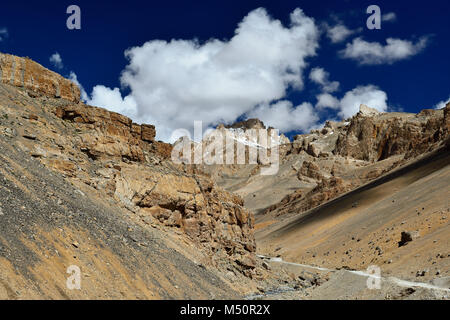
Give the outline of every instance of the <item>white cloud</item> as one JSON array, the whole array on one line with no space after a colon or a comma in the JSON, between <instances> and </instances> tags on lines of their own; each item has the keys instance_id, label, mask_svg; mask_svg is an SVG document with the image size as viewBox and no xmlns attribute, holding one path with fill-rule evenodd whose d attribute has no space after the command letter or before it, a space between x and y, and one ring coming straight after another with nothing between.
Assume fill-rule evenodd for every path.
<instances>
[{"instance_id":1,"label":"white cloud","mask_svg":"<svg viewBox=\"0 0 450 320\"><path fill-rule=\"evenodd\" d=\"M383 14L381 18L383 20L381 21L388 22L393 22L397 20L397 17L395 13L393 12L388 12L390 13Z\"/></svg>"},{"instance_id":2,"label":"white cloud","mask_svg":"<svg viewBox=\"0 0 450 320\"><path fill-rule=\"evenodd\" d=\"M1 28L0 29L0 41L2 41L6 38L7 38L9 34L7 28L3 28L5 27Z\"/></svg>"},{"instance_id":3,"label":"white cloud","mask_svg":"<svg viewBox=\"0 0 450 320\"><path fill-rule=\"evenodd\" d=\"M444 100L440 102L434 106L434 109L441 109L445 107L449 102L450 104L450 97L446 100Z\"/></svg>"},{"instance_id":4,"label":"white cloud","mask_svg":"<svg viewBox=\"0 0 450 320\"><path fill-rule=\"evenodd\" d=\"M343 41L349 37L350 36L357 33L361 32L362 31L361 27L360 29L352 30L348 28L343 24L342 23L338 23L338 24L334 26L330 26L327 24L325 24L325 29L327 33L328 38L330 39L332 43L339 43Z\"/></svg>"},{"instance_id":5,"label":"white cloud","mask_svg":"<svg viewBox=\"0 0 450 320\"><path fill-rule=\"evenodd\" d=\"M329 93L323 93L319 95L318 94L317 99L316 108L319 109L329 108L332 109L338 109L340 105L340 101Z\"/></svg>"},{"instance_id":6,"label":"white cloud","mask_svg":"<svg viewBox=\"0 0 450 320\"><path fill-rule=\"evenodd\" d=\"M381 112L386 112L388 108L387 101L388 98L386 93L375 86L371 85L365 86L359 86L352 90L347 92L341 100L340 103L340 107L339 116L345 119L350 117L357 113L361 104L364 104Z\"/></svg>"},{"instance_id":7,"label":"white cloud","mask_svg":"<svg viewBox=\"0 0 450 320\"><path fill-rule=\"evenodd\" d=\"M91 96L92 97L87 100L87 104L92 105L107 105L109 110L113 111L118 113L127 115L132 118L136 118L137 114L137 106L136 102L132 96L127 96L123 98L119 89L117 88L111 89L102 85L98 85L93 88Z\"/></svg>"},{"instance_id":8,"label":"white cloud","mask_svg":"<svg viewBox=\"0 0 450 320\"><path fill-rule=\"evenodd\" d=\"M61 69L63 68L63 64L62 59L59 53L57 52L56 52L50 56L49 60L56 68Z\"/></svg>"},{"instance_id":9,"label":"white cloud","mask_svg":"<svg viewBox=\"0 0 450 320\"><path fill-rule=\"evenodd\" d=\"M319 119L313 107L310 103L302 103L301 105L294 107L291 101L283 100L271 105L265 104L260 105L256 108L247 114L248 118L257 118L263 121L266 126L271 126L278 129L283 132L287 132L297 130L308 131L316 124Z\"/></svg>"},{"instance_id":10,"label":"white cloud","mask_svg":"<svg viewBox=\"0 0 450 320\"><path fill-rule=\"evenodd\" d=\"M336 81L330 82L329 79L329 73L327 72L322 68L313 68L310 73L309 78L309 79L317 84L319 84L324 92L333 92L338 90L339 88L340 83Z\"/></svg>"},{"instance_id":11,"label":"white cloud","mask_svg":"<svg viewBox=\"0 0 450 320\"><path fill-rule=\"evenodd\" d=\"M130 96L122 98L118 89L114 90L98 86L89 103L108 108L113 98L117 101L114 108L122 110L136 121L156 124L158 139L167 140L174 129L181 128L192 129L194 120L202 120L207 127L222 122L231 123L240 116L248 113L258 105L267 105L284 97L289 86L301 89L303 85L302 74L307 64L306 59L314 55L318 46L319 33L313 19L308 17L298 8L290 14L290 24L287 28L278 20L272 19L262 7L249 13L238 26L233 37L229 41L213 39L203 44L195 40L173 40L169 42L157 40L149 41L139 47L135 47L126 51L129 62L121 77L122 85L130 89ZM136 103L136 112L132 109ZM306 113L308 108L302 108Z\"/></svg>"},{"instance_id":12,"label":"white cloud","mask_svg":"<svg viewBox=\"0 0 450 320\"><path fill-rule=\"evenodd\" d=\"M80 88L81 94L81 100L85 102L89 99L88 95L84 88L78 80L78 78L75 72L71 71L69 76L69 80L70 80L74 83Z\"/></svg>"},{"instance_id":13,"label":"white cloud","mask_svg":"<svg viewBox=\"0 0 450 320\"><path fill-rule=\"evenodd\" d=\"M398 61L409 58L419 53L426 47L428 40L425 36L416 43L406 40L390 38L386 39L386 45L383 45L377 42L368 42L359 37L354 39L352 43L347 43L345 50L340 51L341 57L355 60L359 62L359 64L364 65L391 64Z\"/></svg>"},{"instance_id":14,"label":"white cloud","mask_svg":"<svg viewBox=\"0 0 450 320\"><path fill-rule=\"evenodd\" d=\"M336 97L328 93L323 93L317 96L316 110L320 111L328 108L329 109L337 110L338 116L345 119L355 115L359 110L360 105L364 104L381 112L386 112L388 108L387 101L388 98L386 93L373 85L367 85L365 86L358 86L352 90L346 92L340 100Z\"/></svg>"}]
</instances>

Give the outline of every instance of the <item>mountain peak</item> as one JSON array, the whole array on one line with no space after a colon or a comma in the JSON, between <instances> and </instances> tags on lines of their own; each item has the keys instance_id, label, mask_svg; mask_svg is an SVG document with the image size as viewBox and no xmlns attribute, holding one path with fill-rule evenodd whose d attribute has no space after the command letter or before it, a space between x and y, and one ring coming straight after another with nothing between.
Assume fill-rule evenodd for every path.
<instances>
[{"instance_id":1,"label":"mountain peak","mask_svg":"<svg viewBox=\"0 0 450 320\"><path fill-rule=\"evenodd\" d=\"M262 121L256 118L251 118L253 119L249 119L242 121L237 122L229 126L224 126L227 128L238 129L242 129L246 130L251 129L265 129L266 127Z\"/></svg>"}]
</instances>

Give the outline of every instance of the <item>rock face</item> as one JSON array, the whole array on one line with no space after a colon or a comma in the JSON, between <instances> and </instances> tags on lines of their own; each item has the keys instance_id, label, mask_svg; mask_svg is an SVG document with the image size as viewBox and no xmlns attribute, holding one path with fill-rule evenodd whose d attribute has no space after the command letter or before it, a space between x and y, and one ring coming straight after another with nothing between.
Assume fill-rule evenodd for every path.
<instances>
[{"instance_id":1,"label":"rock face","mask_svg":"<svg viewBox=\"0 0 450 320\"><path fill-rule=\"evenodd\" d=\"M142 140L149 142L153 142L155 138L156 134L155 128L153 125L149 125L145 124L141 126L141 136Z\"/></svg>"},{"instance_id":2,"label":"rock face","mask_svg":"<svg viewBox=\"0 0 450 320\"><path fill-rule=\"evenodd\" d=\"M381 113L377 110L373 108L371 108L363 104L361 104L360 107L359 114L365 116L372 116L380 114Z\"/></svg>"},{"instance_id":3,"label":"rock face","mask_svg":"<svg viewBox=\"0 0 450 320\"><path fill-rule=\"evenodd\" d=\"M248 261L255 261L255 243L253 233L254 221L253 214L243 207L243 199L220 188L207 176L197 171L173 163L170 158L173 146L155 140L156 131L153 125L133 123L128 117L100 108L92 107L79 102L79 91L71 82L31 61L8 55L1 55L1 65L2 92L8 91L11 97L17 96L20 101L8 98L8 94L2 95L2 111L8 119L22 118L20 124L14 121L4 122L0 130L9 134L13 142L47 167L62 174L74 184L79 184L115 205L123 208L146 228L160 228L183 236L209 259L208 263L219 269L228 270L250 277L257 275L256 265ZM22 88L30 94L24 98Z\"/></svg>"},{"instance_id":4,"label":"rock face","mask_svg":"<svg viewBox=\"0 0 450 320\"><path fill-rule=\"evenodd\" d=\"M154 147L155 127L150 125L143 125L139 127L126 117L103 109L82 105L71 105L56 108L55 114L62 119L71 123L79 133L74 142L75 148L95 162L72 161L78 170L66 165L61 166L51 162L47 163L52 167L78 179L111 197L136 214L147 224L159 223L165 226L183 231L193 242L210 255L215 266L228 259L234 263L254 254L256 248L253 236L253 217L248 210L244 208L242 199L218 188L205 176L184 172L181 167L175 168L168 157L171 150L170 145L158 143ZM251 274L250 270L244 269L247 275ZM41 160L46 163L46 159Z\"/></svg>"},{"instance_id":5,"label":"rock face","mask_svg":"<svg viewBox=\"0 0 450 320\"><path fill-rule=\"evenodd\" d=\"M293 142L287 142L280 146L280 171L275 177L260 177L257 171L247 166L235 168L233 172L226 168L222 168L216 172L210 171L212 177L222 186L239 194L244 198L246 206L268 216L260 219L269 221L271 218L306 211L320 205L375 179L419 156L437 148L448 140L450 104L440 110L424 110L418 114L398 113L383 113L362 104L359 112L349 120L340 122L327 121L322 129L314 130L309 133L295 136Z\"/></svg>"},{"instance_id":6,"label":"rock face","mask_svg":"<svg viewBox=\"0 0 450 320\"><path fill-rule=\"evenodd\" d=\"M266 128L264 124L261 120L254 118L255 119L250 119L238 122L235 123L229 126L226 126L226 128L241 129L247 130L248 129L264 129Z\"/></svg>"},{"instance_id":7,"label":"rock face","mask_svg":"<svg viewBox=\"0 0 450 320\"><path fill-rule=\"evenodd\" d=\"M368 117L366 111L352 118L346 132L343 132L339 135L334 153L344 156L348 156L356 159L368 161L378 161L383 160L395 155L403 154L407 154L407 157L412 157L430 150L433 145L441 140L448 134L448 130L445 129L447 120L444 116L444 112L448 109L448 105L444 110L425 110L418 114L404 114L400 113L382 114L370 114Z\"/></svg>"},{"instance_id":8,"label":"rock face","mask_svg":"<svg viewBox=\"0 0 450 320\"><path fill-rule=\"evenodd\" d=\"M80 99L80 89L74 83L51 71L45 68L39 64L27 58L23 58L7 54L0 53L0 82L27 89L31 95L43 95L52 97L65 99L72 102L78 103Z\"/></svg>"},{"instance_id":9,"label":"rock face","mask_svg":"<svg viewBox=\"0 0 450 320\"><path fill-rule=\"evenodd\" d=\"M154 126L145 124L141 125L135 124L127 117L114 112L110 112L105 109L78 104L79 105L68 105L56 107L55 115L63 120L75 122L84 128L94 129L94 135L90 132L80 134L81 140L80 150L88 154L90 158L97 159L103 157L104 159L113 158L144 162L144 152L150 152L151 148L151 143L154 142L155 132ZM167 145L169 149L171 145Z\"/></svg>"},{"instance_id":10,"label":"rock face","mask_svg":"<svg viewBox=\"0 0 450 320\"><path fill-rule=\"evenodd\" d=\"M153 218L166 226L180 229L190 237L195 243L207 249L214 259L218 258L231 257L233 261L239 261L247 256L253 256L256 248L253 236L254 217L244 206L241 198L219 189L207 177L201 176L182 175L166 170L137 170L132 166L123 166L120 172L115 174L111 189L111 195L126 204L146 221L151 222Z\"/></svg>"}]
</instances>

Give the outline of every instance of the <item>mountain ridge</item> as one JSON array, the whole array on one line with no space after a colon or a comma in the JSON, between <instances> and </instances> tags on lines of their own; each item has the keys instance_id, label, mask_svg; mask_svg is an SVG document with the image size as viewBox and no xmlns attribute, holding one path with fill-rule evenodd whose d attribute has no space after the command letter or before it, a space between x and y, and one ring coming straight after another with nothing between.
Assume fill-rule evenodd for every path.
<instances>
[{"instance_id":1,"label":"mountain ridge","mask_svg":"<svg viewBox=\"0 0 450 320\"><path fill-rule=\"evenodd\" d=\"M289 284L297 297L304 298L328 281L333 275L300 276L257 255L279 256L293 261L336 268L363 267L372 260L382 264L391 272L399 272L403 257L411 256L411 246L421 252L433 244L432 236L445 232L445 180L448 164L429 156L448 147L450 124L450 103L442 110L424 110L417 114L399 113L379 113L367 106L361 106L359 113L346 121L327 121L324 127L296 137L291 141L282 135L276 139L279 156L279 170L275 175L263 176L259 170L265 166L258 157L255 163L226 165L178 164L171 161L174 145L155 140L157 128L149 124L136 124L130 118L105 109L86 105L80 100L79 88L70 81L30 60L0 53L0 147L2 151L0 170L0 216L2 231L0 238L0 263L2 270L0 281L0 297L12 299L47 297L56 299L91 298L120 299L124 298L143 299L177 298L214 299L240 298ZM387 225L394 220L385 210L406 214L408 192L418 195L428 188L427 200L436 203L403 224L395 220L395 233L375 229L380 239L360 236L369 247L358 245L358 255L352 259L339 247L350 241L341 234L350 232L346 223L357 220L357 227L368 228L365 221L372 221L367 208L372 208ZM247 150L256 144L245 142L246 131L266 128L259 119L249 119L230 126L219 126L217 130L237 134ZM72 265L81 266L83 288L80 292L66 288L67 268ZM411 231L420 230L421 239L402 248L397 262L394 248L401 231ZM442 260L430 259L441 267L441 275L448 275L446 248L447 238L440 236L441 243L435 246ZM336 224L335 218L321 220L323 209L337 204L342 216L354 218ZM311 232L307 224L301 223L303 214L324 222ZM363 191L368 193L369 204L358 198L351 203L346 200ZM323 242L316 235L339 234L335 242ZM383 185L394 189L397 199L384 196ZM429 171L417 175L413 165L419 165ZM375 243L389 254L388 259L371 245ZM382 180L398 172L402 173L391 182ZM428 266L421 259L411 268ZM201 144L206 147L211 141L208 135ZM339 254L330 256L332 245ZM431 187L430 181L435 181L441 188ZM282 232L284 226L294 232ZM430 220L428 231L424 218ZM307 235L309 239L301 240L300 235ZM403 210L394 202L403 203ZM412 181L412 187L402 181Z\"/></svg>"}]
</instances>

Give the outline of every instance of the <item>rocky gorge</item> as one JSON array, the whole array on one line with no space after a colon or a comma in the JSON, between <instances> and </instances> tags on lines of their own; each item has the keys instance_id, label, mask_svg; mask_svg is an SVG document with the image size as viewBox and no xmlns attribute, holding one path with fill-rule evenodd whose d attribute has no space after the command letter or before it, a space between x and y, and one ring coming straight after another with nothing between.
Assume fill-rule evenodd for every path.
<instances>
[{"instance_id":1,"label":"rocky gorge","mask_svg":"<svg viewBox=\"0 0 450 320\"><path fill-rule=\"evenodd\" d=\"M338 291L338 277L345 277L337 270L365 268L371 263L385 264L389 272L407 277L402 266L408 259L416 269L438 268L442 277L449 276L448 259L448 153L450 122L450 104L439 110L426 109L417 114L396 112L382 113L362 104L359 113L343 121L327 121L323 127L295 137L292 141L281 134L277 140L279 169L275 175L260 175L264 163L214 165L174 163L171 158L175 145L155 140L157 128L151 124L139 124L120 114L86 104L80 100L80 90L73 82L29 59L0 53L0 223L0 297L9 299L46 298L158 299L165 298L230 299L282 291L281 298L321 298ZM231 133L240 143L248 130L269 129L259 119L251 119L228 125L218 125L217 130ZM65 286L67 268L72 265L80 266L83 273L83 290L69 291ZM399 295L401 288L393 286L386 292L364 292L370 299L389 294ZM331 271L311 273L297 267L303 264L315 267L325 266ZM398 247L404 233L418 235L406 245ZM416 293L419 298L428 297L425 289ZM299 265L283 265L281 258ZM206 148L211 141L206 138L200 143ZM420 260L410 257L422 253ZM408 199L408 194L416 194L415 199ZM288 290L277 290L282 286L288 286ZM347 298L358 297L359 291ZM358 234L356 230L372 230Z\"/></svg>"}]
</instances>

